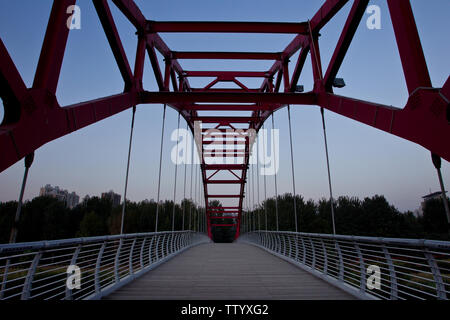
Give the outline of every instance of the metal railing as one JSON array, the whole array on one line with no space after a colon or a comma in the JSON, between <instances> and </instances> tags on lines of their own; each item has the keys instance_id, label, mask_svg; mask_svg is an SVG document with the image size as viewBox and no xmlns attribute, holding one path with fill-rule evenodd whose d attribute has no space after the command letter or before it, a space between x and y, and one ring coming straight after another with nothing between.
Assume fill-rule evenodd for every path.
<instances>
[{"instance_id":1,"label":"metal railing","mask_svg":"<svg viewBox=\"0 0 450 320\"><path fill-rule=\"evenodd\" d=\"M44 300L57 299L98 299L108 294L184 250L197 244L210 241L205 235L189 231L179 231L175 232L166 232L131 234L24 243L0 245L0 300L13 299L40 299ZM69 266L79 267L81 284L79 290L67 285L71 275L68 271Z\"/></svg>"},{"instance_id":2,"label":"metal railing","mask_svg":"<svg viewBox=\"0 0 450 320\"><path fill-rule=\"evenodd\" d=\"M418 299L448 299L450 295L450 242L427 240L348 236L342 235L315 234L286 232L256 231L242 235L240 240L256 245L282 258L291 262L334 285L360 298L367 299L388 299L395 300Z\"/></svg>"}]
</instances>

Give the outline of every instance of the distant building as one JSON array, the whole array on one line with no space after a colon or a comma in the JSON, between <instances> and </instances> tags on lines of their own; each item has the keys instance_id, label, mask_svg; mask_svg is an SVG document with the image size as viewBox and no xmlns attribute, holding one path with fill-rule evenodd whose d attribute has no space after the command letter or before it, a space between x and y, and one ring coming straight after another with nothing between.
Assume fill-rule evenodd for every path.
<instances>
[{"instance_id":1,"label":"distant building","mask_svg":"<svg viewBox=\"0 0 450 320\"><path fill-rule=\"evenodd\" d=\"M429 194L422 197L423 201L421 202L421 206L418 212L417 216L423 216L423 211L425 207L427 201L437 199L442 199L442 192L440 191L436 192L434 192ZM447 191L444 192L447 193Z\"/></svg>"},{"instance_id":2,"label":"distant building","mask_svg":"<svg viewBox=\"0 0 450 320\"><path fill-rule=\"evenodd\" d=\"M108 199L112 202L113 206L117 206L120 205L121 199L121 195L114 193L113 189L108 192L104 193L101 194L101 198L104 199Z\"/></svg>"},{"instance_id":3,"label":"distant building","mask_svg":"<svg viewBox=\"0 0 450 320\"><path fill-rule=\"evenodd\" d=\"M49 184L47 184L47 185L41 188L40 191L39 195L42 196L49 196L55 198L60 201L65 203L66 207L71 209L78 205L79 201L79 196L74 192L70 193L66 190L61 189L57 186L53 187Z\"/></svg>"}]
</instances>

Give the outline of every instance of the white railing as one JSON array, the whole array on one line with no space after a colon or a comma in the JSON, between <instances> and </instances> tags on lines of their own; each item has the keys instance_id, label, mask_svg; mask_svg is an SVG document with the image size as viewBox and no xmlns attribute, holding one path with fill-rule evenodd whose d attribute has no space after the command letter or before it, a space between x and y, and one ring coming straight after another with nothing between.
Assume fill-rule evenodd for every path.
<instances>
[{"instance_id":1,"label":"white railing","mask_svg":"<svg viewBox=\"0 0 450 320\"><path fill-rule=\"evenodd\" d=\"M342 235L314 234L287 232L256 231L242 235L240 240L259 246L278 256L296 264L302 268L360 298L390 299L394 300L415 299L450 299L450 242L427 240L347 236Z\"/></svg>"},{"instance_id":2,"label":"white railing","mask_svg":"<svg viewBox=\"0 0 450 320\"><path fill-rule=\"evenodd\" d=\"M48 241L0 245L0 300L13 299L46 299L98 299L108 294L182 251L194 245L210 241L205 235L189 231L144 233ZM70 265L79 267L81 284L79 290L66 285L74 274L67 272Z\"/></svg>"}]
</instances>

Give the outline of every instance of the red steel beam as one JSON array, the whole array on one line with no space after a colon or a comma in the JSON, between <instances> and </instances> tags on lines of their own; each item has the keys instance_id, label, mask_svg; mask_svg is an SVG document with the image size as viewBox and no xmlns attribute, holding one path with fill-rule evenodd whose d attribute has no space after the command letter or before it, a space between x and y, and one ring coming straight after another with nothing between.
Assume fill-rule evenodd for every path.
<instances>
[{"instance_id":1,"label":"red steel beam","mask_svg":"<svg viewBox=\"0 0 450 320\"><path fill-rule=\"evenodd\" d=\"M24 102L29 95L27 90L28 90L1 39L0 40L0 96L3 100L4 112L3 120L2 124L7 124L15 122L19 120L21 112L21 102Z\"/></svg>"},{"instance_id":2,"label":"red steel beam","mask_svg":"<svg viewBox=\"0 0 450 320\"><path fill-rule=\"evenodd\" d=\"M212 216L209 218L214 219L236 219L239 217L237 216Z\"/></svg>"},{"instance_id":3,"label":"red steel beam","mask_svg":"<svg viewBox=\"0 0 450 320\"><path fill-rule=\"evenodd\" d=\"M239 184L243 182L243 180L207 180L206 183L211 184Z\"/></svg>"},{"instance_id":4,"label":"red steel beam","mask_svg":"<svg viewBox=\"0 0 450 320\"><path fill-rule=\"evenodd\" d=\"M431 82L420 39L412 10L411 8L410 1L397 1L387 0L395 35L406 81L409 93L412 94L418 87L432 87Z\"/></svg>"},{"instance_id":5,"label":"red steel beam","mask_svg":"<svg viewBox=\"0 0 450 320\"><path fill-rule=\"evenodd\" d=\"M38 89L45 89L54 95L56 92L60 73L64 55L69 32L67 25L67 20L69 16L66 11L68 7L75 4L76 0L54 0L41 52L33 84L33 88Z\"/></svg>"},{"instance_id":6,"label":"red steel beam","mask_svg":"<svg viewBox=\"0 0 450 320\"><path fill-rule=\"evenodd\" d=\"M308 24L304 22L298 23L274 22L231 22L203 21L199 22L193 21L148 21L147 32L152 33L200 33L273 33L296 34L308 34Z\"/></svg>"},{"instance_id":7,"label":"red steel beam","mask_svg":"<svg viewBox=\"0 0 450 320\"><path fill-rule=\"evenodd\" d=\"M317 105L317 98L316 94L311 92L307 93L252 93L242 92L238 93L220 92L150 92L146 91L141 94L142 103L166 103L170 104L185 103L252 103L277 104L281 105L288 104Z\"/></svg>"},{"instance_id":8,"label":"red steel beam","mask_svg":"<svg viewBox=\"0 0 450 320\"><path fill-rule=\"evenodd\" d=\"M331 90L333 82L335 78L347 52L349 47L367 7L369 0L355 0L345 24L339 40L330 62L324 78L324 85L327 90Z\"/></svg>"},{"instance_id":9,"label":"red steel beam","mask_svg":"<svg viewBox=\"0 0 450 320\"><path fill-rule=\"evenodd\" d=\"M118 8L135 27L138 31L144 31L146 26L147 22L145 18L142 13L133 0L112 0L113 2Z\"/></svg>"},{"instance_id":10,"label":"red steel beam","mask_svg":"<svg viewBox=\"0 0 450 320\"><path fill-rule=\"evenodd\" d=\"M226 78L245 77L267 77L267 72L242 71L184 71L183 75L186 77L222 77Z\"/></svg>"},{"instance_id":11,"label":"red steel beam","mask_svg":"<svg viewBox=\"0 0 450 320\"><path fill-rule=\"evenodd\" d=\"M251 111L266 110L270 111L282 107L278 104L268 105L267 104L257 105L230 104L229 104L190 104L186 105L180 105L180 109L186 110L209 111Z\"/></svg>"},{"instance_id":12,"label":"red steel beam","mask_svg":"<svg viewBox=\"0 0 450 320\"><path fill-rule=\"evenodd\" d=\"M443 98L439 96L439 89L429 90L418 90L410 99L404 110L387 106L340 96L328 93L319 94L319 105L331 111L373 127L421 145L432 152L450 162L450 149L447 142L450 140L450 129L445 111L448 104ZM417 107L423 104L423 107Z\"/></svg>"},{"instance_id":13,"label":"red steel beam","mask_svg":"<svg viewBox=\"0 0 450 320\"><path fill-rule=\"evenodd\" d=\"M132 87L133 83L133 75L130 68L128 60L123 47L113 18L106 0L93 0L94 5L113 53L115 59L125 83L126 90Z\"/></svg>"},{"instance_id":14,"label":"red steel beam","mask_svg":"<svg viewBox=\"0 0 450 320\"><path fill-rule=\"evenodd\" d=\"M172 58L177 59L206 59L229 60L279 60L281 57L281 53L271 52L186 52L172 51Z\"/></svg>"}]
</instances>

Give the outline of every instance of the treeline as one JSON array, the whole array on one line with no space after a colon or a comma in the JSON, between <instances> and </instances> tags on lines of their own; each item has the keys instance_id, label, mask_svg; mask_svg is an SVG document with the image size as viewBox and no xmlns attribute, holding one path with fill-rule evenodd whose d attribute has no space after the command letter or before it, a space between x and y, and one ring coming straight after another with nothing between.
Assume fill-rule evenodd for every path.
<instances>
[{"instance_id":1,"label":"treeline","mask_svg":"<svg viewBox=\"0 0 450 320\"><path fill-rule=\"evenodd\" d=\"M384 196L377 195L370 198L359 199L351 197L340 197L334 201L336 234L367 236L407 238L420 238L450 240L447 220L442 199L435 199L427 201L423 210L423 216L417 217L410 211L403 213L387 202ZM330 200L322 199L317 202L312 200L306 201L301 197L297 195L296 200L298 231L312 233L332 233L332 218ZM278 222L280 231L295 231L294 199L292 194L285 194L277 197L278 207ZM253 211L251 224L255 223L256 228L265 229L265 210L267 210L267 230L276 230L276 202L274 196Z\"/></svg>"},{"instance_id":2,"label":"treeline","mask_svg":"<svg viewBox=\"0 0 450 320\"><path fill-rule=\"evenodd\" d=\"M427 201L423 211L423 216L418 218L411 212L402 213L388 203L384 196L376 196L361 200L357 198L341 197L335 200L335 222L337 234L385 237L420 238L450 240L447 221L443 204L440 199ZM22 242L120 234L122 206L114 207L109 200L94 197L72 209L66 208L62 202L50 197L38 197L23 204L17 242ZM317 201L310 200L306 201L300 196L296 196L296 201L299 232L321 233L332 233L331 210L330 201L325 199ZM155 220L157 204L153 201L127 202L124 226L124 233L154 232L155 228ZM175 230L183 230L183 206L184 208L184 229L198 229L200 219L200 227L203 228L204 210L186 199L181 204L175 204ZM293 197L290 193L277 197L278 209L278 222L280 231L295 231ZM276 230L276 221L275 198L270 198L252 213L256 228L265 229L265 207L267 210L267 230ZM8 242L18 202L0 203L0 244ZM172 201L165 201L159 205L158 224L158 231L172 231L172 214L174 205ZM220 206L220 202L213 205Z\"/></svg>"},{"instance_id":3,"label":"treeline","mask_svg":"<svg viewBox=\"0 0 450 320\"><path fill-rule=\"evenodd\" d=\"M122 206L113 206L109 200L93 197L72 209L67 209L63 203L51 197L37 197L32 200L23 204L18 230L17 242L22 242L108 235L119 234L121 224ZM136 203L127 201L124 225L124 233L155 232L155 221L157 204L153 201L145 201ZM181 204L176 204L174 230L183 230L183 207L184 205L184 229L198 229L199 217L204 217L203 210L186 198ZM8 243L17 207L17 202L0 203L0 243ZM158 223L158 231L172 231L173 201L166 201L159 204Z\"/></svg>"}]
</instances>

